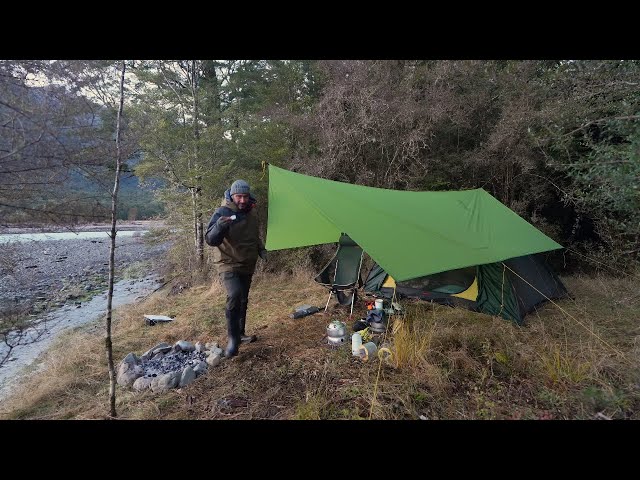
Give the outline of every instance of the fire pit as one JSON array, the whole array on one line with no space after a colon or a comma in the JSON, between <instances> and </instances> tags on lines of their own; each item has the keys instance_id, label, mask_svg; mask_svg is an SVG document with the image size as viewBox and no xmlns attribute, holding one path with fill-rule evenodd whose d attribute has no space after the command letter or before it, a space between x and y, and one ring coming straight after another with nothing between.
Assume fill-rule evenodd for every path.
<instances>
[{"instance_id":1,"label":"fire pit","mask_svg":"<svg viewBox=\"0 0 640 480\"><path fill-rule=\"evenodd\" d=\"M130 353L123 359L118 368L117 383L124 387L131 387L138 392L148 388L154 391L165 391L172 388L180 388L185 386L207 371L209 366L216 366L222 359L222 349L215 343L203 345L200 341L195 344L181 340L172 345L163 342L150 349L139 357L134 352Z\"/></svg>"}]
</instances>

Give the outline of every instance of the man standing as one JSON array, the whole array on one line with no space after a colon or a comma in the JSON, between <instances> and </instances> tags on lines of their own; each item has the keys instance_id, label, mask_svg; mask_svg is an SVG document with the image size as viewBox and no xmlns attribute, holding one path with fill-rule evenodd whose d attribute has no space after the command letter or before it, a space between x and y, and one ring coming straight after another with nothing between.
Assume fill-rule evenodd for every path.
<instances>
[{"instance_id":1,"label":"man standing","mask_svg":"<svg viewBox=\"0 0 640 480\"><path fill-rule=\"evenodd\" d=\"M225 312L228 338L224 356L229 357L237 355L240 343L247 343L257 340L257 336L247 336L245 332L246 314L250 287L258 256L267 261L267 252L259 235L258 220L254 207L257 201L250 194L250 185L245 180L236 180L225 193L222 205L214 213L207 228L205 239L208 245L216 247L214 251L214 262L227 291L226 308Z\"/></svg>"}]
</instances>

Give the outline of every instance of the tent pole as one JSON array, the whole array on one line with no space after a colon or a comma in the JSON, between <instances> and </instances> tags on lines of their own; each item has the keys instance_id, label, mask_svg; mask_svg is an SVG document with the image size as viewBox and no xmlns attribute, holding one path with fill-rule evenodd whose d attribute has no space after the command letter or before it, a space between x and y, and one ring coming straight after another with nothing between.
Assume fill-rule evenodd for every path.
<instances>
[{"instance_id":1,"label":"tent pole","mask_svg":"<svg viewBox=\"0 0 640 480\"><path fill-rule=\"evenodd\" d=\"M356 292L360 285L360 279L361 281L360 275L362 264L364 253L364 249L361 253L360 261L357 275L358 279L356 282L355 288L352 293L351 305L350 318L352 317L353 311L354 303Z\"/></svg>"},{"instance_id":2,"label":"tent pole","mask_svg":"<svg viewBox=\"0 0 640 480\"><path fill-rule=\"evenodd\" d=\"M331 297L333 292L332 293L330 290L329 297L326 304L324 312L325 311L326 313Z\"/></svg>"},{"instance_id":3,"label":"tent pole","mask_svg":"<svg viewBox=\"0 0 640 480\"><path fill-rule=\"evenodd\" d=\"M356 293L356 291L355 289L352 293L351 305L350 318L352 317L353 311L354 301Z\"/></svg>"}]
</instances>

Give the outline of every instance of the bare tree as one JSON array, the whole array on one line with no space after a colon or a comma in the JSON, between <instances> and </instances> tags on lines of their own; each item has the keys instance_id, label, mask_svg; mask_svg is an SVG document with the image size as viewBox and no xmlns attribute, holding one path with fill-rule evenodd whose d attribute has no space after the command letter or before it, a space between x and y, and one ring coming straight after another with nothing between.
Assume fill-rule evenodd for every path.
<instances>
[{"instance_id":1,"label":"bare tree","mask_svg":"<svg viewBox=\"0 0 640 480\"><path fill-rule=\"evenodd\" d=\"M79 176L95 176L95 168L101 164L102 157L92 153L102 143L98 140L100 118L96 103L79 94L79 88L74 88L73 82L66 81L54 61L0 61L0 215L2 222L11 223L26 222L32 224L36 222L59 223L70 225L80 218L106 218L107 208L96 208L96 200L101 197L102 192L92 193L85 191L76 194L64 187Z\"/></svg>"},{"instance_id":2,"label":"bare tree","mask_svg":"<svg viewBox=\"0 0 640 480\"><path fill-rule=\"evenodd\" d=\"M113 358L113 353L111 333L112 317L112 305L114 282L116 237L117 233L116 226L117 203L121 169L122 169L121 134L121 122L124 103L124 86L126 67L124 59L121 63L120 88L120 95L116 126L116 164L114 185L111 197L111 231L110 236L111 240L109 264L109 272L106 321L106 334L105 343L109 370L110 382L109 396L110 400L110 416L113 418L117 417L115 402L115 395L116 377Z\"/></svg>"}]
</instances>

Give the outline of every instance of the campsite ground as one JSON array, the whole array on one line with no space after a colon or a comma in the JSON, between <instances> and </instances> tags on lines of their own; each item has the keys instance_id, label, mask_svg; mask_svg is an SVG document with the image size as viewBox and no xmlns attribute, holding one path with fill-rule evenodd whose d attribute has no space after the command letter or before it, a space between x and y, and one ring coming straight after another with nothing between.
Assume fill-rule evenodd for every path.
<instances>
[{"instance_id":1,"label":"campsite ground","mask_svg":"<svg viewBox=\"0 0 640 480\"><path fill-rule=\"evenodd\" d=\"M294 307L303 304L325 305L325 291L310 280L311 275L279 276L258 274L250 297L249 328L260 337L258 342L242 346L239 357L227 360L185 388L162 393L137 393L117 387L118 416L133 419L606 419L640 419L638 318L640 299L628 280L578 276L563 279L575 298L544 306L538 313L528 316L523 327L483 314L420 302L405 302L406 315L395 319L386 340L394 353L394 362L364 362L352 356L348 344L335 349L326 343L326 325L333 319L346 320L350 333L352 323L343 307L295 320L288 317ZM104 359L103 335L94 329L81 329L73 333L74 354L60 348L51 351L45 372L2 405L1 418L105 418L108 408L108 373ZM223 288L217 284L181 289L172 284L142 303L116 310L114 333L115 358L119 360L132 351L139 355L160 341L225 341ZM151 312L175 316L172 323L150 327L143 323L142 315ZM353 320L365 315L364 303L358 304Z\"/></svg>"}]
</instances>

